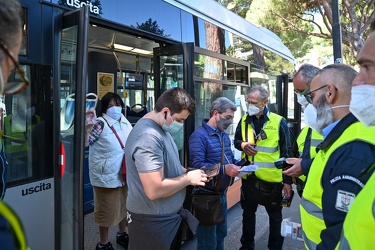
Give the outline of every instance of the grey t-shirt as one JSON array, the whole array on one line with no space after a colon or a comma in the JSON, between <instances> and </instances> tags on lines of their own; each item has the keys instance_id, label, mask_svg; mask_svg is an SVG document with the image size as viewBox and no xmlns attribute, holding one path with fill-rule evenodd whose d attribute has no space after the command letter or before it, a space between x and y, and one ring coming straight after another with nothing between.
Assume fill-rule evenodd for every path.
<instances>
[{"instance_id":1,"label":"grey t-shirt","mask_svg":"<svg viewBox=\"0 0 375 250\"><path fill-rule=\"evenodd\" d=\"M160 168L164 168L164 178L173 178L183 174L183 170L179 158L178 150L174 142L170 133L164 131L157 123L147 117L139 120L129 135L125 146L125 150L127 169L127 183L129 190L126 204L129 211L139 214L166 214L177 213L182 206L185 198L186 191L184 189L169 197L152 200L150 200L145 193L138 173L152 172L160 170Z\"/></svg>"}]
</instances>

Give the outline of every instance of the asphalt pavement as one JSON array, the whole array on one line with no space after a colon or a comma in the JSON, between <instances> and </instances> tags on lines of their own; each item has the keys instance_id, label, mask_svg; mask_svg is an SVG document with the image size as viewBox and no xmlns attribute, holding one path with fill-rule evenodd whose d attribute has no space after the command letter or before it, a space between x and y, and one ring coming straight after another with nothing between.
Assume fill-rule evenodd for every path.
<instances>
[{"instance_id":1,"label":"asphalt pavement","mask_svg":"<svg viewBox=\"0 0 375 250\"><path fill-rule=\"evenodd\" d=\"M225 250L236 250L241 247L240 240L242 233L242 209L239 203L238 203L228 210L228 234L225 240ZM268 249L267 245L269 232L268 225L268 216L263 206L259 206L257 212L255 243L255 249L260 250L264 250ZM93 220L93 214L92 213L85 215L85 234L84 232L85 249L90 250L94 250L99 238L99 231ZM295 194L291 206L283 209L283 218L295 222L300 222L300 215L299 210L300 198L296 192ZM283 248L283 250L300 250L305 249L302 242L291 238L285 238ZM116 244L115 236L118 229L114 227L109 229L109 238L116 250L122 250L124 248ZM196 250L196 240L191 240L184 243L181 250Z\"/></svg>"}]
</instances>

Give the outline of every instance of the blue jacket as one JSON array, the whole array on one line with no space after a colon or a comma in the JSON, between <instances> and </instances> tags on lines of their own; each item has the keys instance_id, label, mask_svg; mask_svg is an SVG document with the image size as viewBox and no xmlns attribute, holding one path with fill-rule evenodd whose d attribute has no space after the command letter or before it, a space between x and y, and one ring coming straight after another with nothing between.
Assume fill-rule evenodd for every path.
<instances>
[{"instance_id":1,"label":"blue jacket","mask_svg":"<svg viewBox=\"0 0 375 250\"><path fill-rule=\"evenodd\" d=\"M193 132L189 139L189 154L190 166L196 168L200 168L204 166L209 167L213 165L221 162L222 154L222 148L221 143L224 139L224 164L234 164L235 162L233 153L231 147L231 141L229 137L226 133L215 130L207 124L208 119L202 121L202 125L197 130ZM233 184L234 178L229 176L224 173L224 166L221 166L219 175L222 176L220 192L222 193L226 191L229 186ZM210 182L206 183L206 187L201 187L201 189L208 190L214 190L214 186L218 178L213 178Z\"/></svg>"}]
</instances>

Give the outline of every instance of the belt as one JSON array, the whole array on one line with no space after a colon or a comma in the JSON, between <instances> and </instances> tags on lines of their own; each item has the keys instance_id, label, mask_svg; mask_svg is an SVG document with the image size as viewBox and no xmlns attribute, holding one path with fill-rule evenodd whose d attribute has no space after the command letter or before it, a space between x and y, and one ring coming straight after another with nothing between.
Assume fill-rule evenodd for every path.
<instances>
[{"instance_id":1,"label":"belt","mask_svg":"<svg viewBox=\"0 0 375 250\"><path fill-rule=\"evenodd\" d=\"M282 185L281 183L267 182L259 179L254 175L250 175L247 179L255 188L262 192L271 193L282 189Z\"/></svg>"}]
</instances>

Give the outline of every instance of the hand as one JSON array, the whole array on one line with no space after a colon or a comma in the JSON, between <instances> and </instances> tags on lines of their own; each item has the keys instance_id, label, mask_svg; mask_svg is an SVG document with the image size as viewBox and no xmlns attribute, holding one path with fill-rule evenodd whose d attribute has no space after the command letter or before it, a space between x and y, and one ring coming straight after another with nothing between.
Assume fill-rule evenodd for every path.
<instances>
[{"instance_id":1,"label":"hand","mask_svg":"<svg viewBox=\"0 0 375 250\"><path fill-rule=\"evenodd\" d=\"M244 143L243 150L247 156L248 155L253 156L257 154L257 150L255 148L255 144L248 143Z\"/></svg>"},{"instance_id":2,"label":"hand","mask_svg":"<svg viewBox=\"0 0 375 250\"><path fill-rule=\"evenodd\" d=\"M237 171L241 168L239 166L232 164L227 164L224 166L225 170L224 169L225 173L225 174L231 177L236 177L239 173L239 171Z\"/></svg>"},{"instance_id":3,"label":"hand","mask_svg":"<svg viewBox=\"0 0 375 250\"><path fill-rule=\"evenodd\" d=\"M291 197L292 189L291 185L289 184L284 184L283 191L284 189L284 194L285 198L287 198Z\"/></svg>"},{"instance_id":4,"label":"hand","mask_svg":"<svg viewBox=\"0 0 375 250\"><path fill-rule=\"evenodd\" d=\"M286 161L289 164L293 164L293 166L283 171L282 173L289 176L294 177L298 177L302 175L303 175L301 165L302 158L287 158Z\"/></svg>"},{"instance_id":5,"label":"hand","mask_svg":"<svg viewBox=\"0 0 375 250\"><path fill-rule=\"evenodd\" d=\"M97 118L96 114L95 109L92 108L86 111L86 124L85 124L86 126L95 124L96 122L96 118Z\"/></svg>"},{"instance_id":6,"label":"hand","mask_svg":"<svg viewBox=\"0 0 375 250\"><path fill-rule=\"evenodd\" d=\"M207 176L203 170L198 169L196 170L188 171L186 174L190 183L190 185L197 186L205 186L205 184L208 180Z\"/></svg>"}]
</instances>

